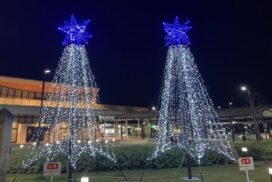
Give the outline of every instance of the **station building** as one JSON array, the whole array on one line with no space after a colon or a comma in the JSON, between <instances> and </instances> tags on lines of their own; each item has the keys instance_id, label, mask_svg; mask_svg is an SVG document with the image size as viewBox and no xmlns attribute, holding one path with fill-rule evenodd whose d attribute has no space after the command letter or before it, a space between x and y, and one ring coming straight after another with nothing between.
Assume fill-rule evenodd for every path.
<instances>
[{"instance_id":1,"label":"station building","mask_svg":"<svg viewBox=\"0 0 272 182\"><path fill-rule=\"evenodd\" d=\"M11 140L12 143L19 144L31 143L35 132L38 128L39 113L41 108L42 88L43 81L0 76L0 109L4 108L8 110L13 116ZM152 111L150 108L138 107L120 106L99 104L93 99L91 104L96 116L95 123L95 138L98 139L131 140L141 140L150 138L154 136L155 129L154 122L156 119L156 111ZM49 91L51 88L51 82L45 82L44 93L44 97L43 106L52 104L47 101ZM65 135L68 131L68 126L64 124L58 126L58 135ZM47 130L43 138L43 142L48 142L50 133ZM98 92L96 88L93 93ZM46 125L41 126L46 128Z\"/></svg>"},{"instance_id":2,"label":"station building","mask_svg":"<svg viewBox=\"0 0 272 182\"><path fill-rule=\"evenodd\" d=\"M18 78L2 76L0 76L0 109L5 108L13 115L11 142L15 144L24 144L33 142L33 136L38 127L42 96L42 81ZM156 125L158 116L157 111L150 109L152 108L139 107L121 106L100 104L94 99L91 104L96 116L94 130L96 139L113 140L137 141L141 141L144 139L150 140L155 136L156 130ZM251 119L252 111L249 107L242 107L240 108L231 108L217 110L221 121L217 124L223 125L227 128L228 132L238 136L246 131L254 133L254 124ZM255 112L258 117L258 123L262 125L262 132L272 133L271 127L272 121L272 106L261 106L255 108ZM52 104L47 101L49 91L51 88L51 82L45 82L44 93L44 105L48 105ZM58 133L60 136L68 133L68 128L67 124L60 124L58 127ZM50 132L45 130L43 138L43 142L48 142L50 137ZM94 89L94 94L100 90ZM45 123L42 127L46 127Z\"/></svg>"}]
</instances>

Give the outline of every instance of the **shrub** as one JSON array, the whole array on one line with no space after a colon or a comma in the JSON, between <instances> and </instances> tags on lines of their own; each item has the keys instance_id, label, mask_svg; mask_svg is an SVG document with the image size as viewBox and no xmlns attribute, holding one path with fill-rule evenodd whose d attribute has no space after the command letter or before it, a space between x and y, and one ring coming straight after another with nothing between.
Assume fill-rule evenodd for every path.
<instances>
[{"instance_id":1,"label":"shrub","mask_svg":"<svg viewBox=\"0 0 272 182\"><path fill-rule=\"evenodd\" d=\"M77 163L77 167L76 172L98 171L105 170L128 169L138 169L149 168L153 169L170 168L175 168L181 165L186 166L186 158L181 150L175 148L166 152L155 159L151 160L146 160L149 156L153 149L153 145L128 145L124 146L115 146L113 149L117 160L117 164L115 164L104 157L98 154L95 158L91 157L87 154L83 154L79 159ZM12 151L9 161L9 173L42 173L42 169L44 160L40 160L35 162L30 168L24 171L21 167L26 154L29 152L28 149L17 149ZM255 160L267 160L272 159L272 149L271 142L261 141L263 142L254 142L243 144L239 143L234 145L234 152L241 156L243 155L240 150L242 146L247 146L249 151L247 154L253 156ZM225 157L213 151L208 150L201 161L202 165L226 164L232 162ZM54 161L58 161L62 162L62 171L65 172L66 171L67 159L64 155L58 155ZM197 161L192 161L192 165L198 165Z\"/></svg>"}]
</instances>

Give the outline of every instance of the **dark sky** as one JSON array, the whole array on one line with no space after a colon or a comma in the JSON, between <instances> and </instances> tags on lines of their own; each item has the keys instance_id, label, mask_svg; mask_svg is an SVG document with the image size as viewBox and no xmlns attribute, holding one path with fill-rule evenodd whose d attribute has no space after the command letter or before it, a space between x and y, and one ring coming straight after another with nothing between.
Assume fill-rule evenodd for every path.
<instances>
[{"instance_id":1,"label":"dark sky","mask_svg":"<svg viewBox=\"0 0 272 182\"><path fill-rule=\"evenodd\" d=\"M162 21L172 22L177 15L182 20L190 19L193 28L189 33L192 42L191 49L195 57L199 70L207 85L210 95L216 106L226 106L229 101L238 106L243 103L242 93L238 89L240 83L246 83L254 90L266 98L267 103L272 103L272 83L271 79L272 61L272 9L271 0L164 0L128 0L102 1L59 0L51 1L47 0L41 1L36 0L18 1L6 0L1 2L0 13L0 52L0 58L1 64L0 75L37 79L42 79L42 71L46 66L55 70L63 49L62 42L65 35L57 30L58 26L63 25L63 20L69 20L72 12L79 21L88 19L92 21L88 28L93 36L87 47L91 66L98 84L101 89L100 98L102 103L109 104L139 106L146 106L157 105L160 91L163 70L166 58L167 47L164 46L164 35Z\"/></svg>"}]
</instances>

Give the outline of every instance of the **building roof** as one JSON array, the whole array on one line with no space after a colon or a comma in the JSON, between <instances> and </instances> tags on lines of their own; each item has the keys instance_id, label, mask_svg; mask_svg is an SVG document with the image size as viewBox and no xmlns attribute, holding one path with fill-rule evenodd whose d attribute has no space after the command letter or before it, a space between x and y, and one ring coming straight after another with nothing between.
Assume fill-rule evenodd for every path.
<instances>
[{"instance_id":1,"label":"building roof","mask_svg":"<svg viewBox=\"0 0 272 182\"><path fill-rule=\"evenodd\" d=\"M148 108L144 107L118 106L114 105L96 104L96 108L95 106L94 109L97 115L113 117L117 119L128 119L151 118L158 118L158 111L153 111ZM17 78L4 76L0 76L0 85L11 88L30 91L37 92L41 92L42 86L42 81L36 80ZM219 116L221 120L229 120L231 119L240 120L251 119L251 111L250 107L239 107L237 108L230 108L217 110ZM32 104L26 105L18 104L12 103L14 104L7 104L11 102L4 102L0 105L0 109L5 108L9 110L12 114L17 115L24 115L22 114L31 115L38 115L40 110L39 103ZM256 113L261 114L262 117L266 119L272 119L272 106L261 106L255 107ZM45 92L48 92L52 87L52 82L45 82ZM9 97L4 99L10 99ZM98 91L97 87L95 90Z\"/></svg>"},{"instance_id":2,"label":"building roof","mask_svg":"<svg viewBox=\"0 0 272 182\"><path fill-rule=\"evenodd\" d=\"M249 107L238 107L236 108L231 108L221 109L217 110L218 114L220 117L220 119L231 119L229 118L236 119L242 119L251 118L252 112L251 108ZM266 106L256 106L255 109L256 114L260 115L265 118L272 118L272 106L270 105Z\"/></svg>"}]
</instances>

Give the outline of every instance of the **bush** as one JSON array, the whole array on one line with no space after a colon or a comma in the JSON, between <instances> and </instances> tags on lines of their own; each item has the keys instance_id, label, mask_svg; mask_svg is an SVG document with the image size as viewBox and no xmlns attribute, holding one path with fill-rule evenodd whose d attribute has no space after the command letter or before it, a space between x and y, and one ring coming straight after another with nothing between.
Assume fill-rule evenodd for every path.
<instances>
[{"instance_id":1,"label":"bush","mask_svg":"<svg viewBox=\"0 0 272 182\"><path fill-rule=\"evenodd\" d=\"M251 156L255 159L253 160L272 160L272 142L268 140L268 141L251 142L247 142L243 144L244 143L236 143L234 148L239 157L241 157L245 155L247 156ZM245 154L241 151L241 147L246 147L248 148L248 152Z\"/></svg>"},{"instance_id":2,"label":"bush","mask_svg":"<svg viewBox=\"0 0 272 182\"><path fill-rule=\"evenodd\" d=\"M149 168L154 169L171 168L175 168L181 165L186 166L186 158L181 150L175 148L166 152L155 159L151 160L146 160L149 156L153 149L153 145L129 145L125 146L117 146L113 148L117 160L117 164L115 164L104 157L98 154L95 158L91 157L87 154L82 154L78 161L76 172L99 171L111 170L120 169L138 169ZM25 158L26 154L29 153L29 149L14 149L11 154L9 162L9 173L42 173L42 169L45 159L38 160L26 170L22 170L22 162ZM202 163L205 165L224 164L229 161L223 156L216 153L212 151L207 151L203 159ZM62 155L58 155L54 161L60 161L62 164L62 171L66 173L67 158ZM192 161L193 165L198 165L196 161Z\"/></svg>"}]
</instances>

